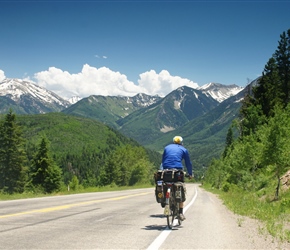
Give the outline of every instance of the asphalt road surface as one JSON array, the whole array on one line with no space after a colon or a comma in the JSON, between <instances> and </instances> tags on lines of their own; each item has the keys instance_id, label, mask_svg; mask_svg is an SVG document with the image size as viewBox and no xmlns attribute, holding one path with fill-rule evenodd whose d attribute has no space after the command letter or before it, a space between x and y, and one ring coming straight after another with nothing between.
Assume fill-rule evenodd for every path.
<instances>
[{"instance_id":1,"label":"asphalt road surface","mask_svg":"<svg viewBox=\"0 0 290 250\"><path fill-rule=\"evenodd\" d=\"M257 222L239 217L228 211L219 199L214 195L205 191L196 184L187 184L187 199L185 203L185 213L186 219L181 226L176 226L173 230L169 230L166 225L166 219L163 214L163 209L155 200L153 188L111 192L102 192L19 200L9 201L0 201L0 249L140 249L290 249L290 245L286 246L276 243L268 236L259 233L259 226Z\"/></svg>"}]
</instances>

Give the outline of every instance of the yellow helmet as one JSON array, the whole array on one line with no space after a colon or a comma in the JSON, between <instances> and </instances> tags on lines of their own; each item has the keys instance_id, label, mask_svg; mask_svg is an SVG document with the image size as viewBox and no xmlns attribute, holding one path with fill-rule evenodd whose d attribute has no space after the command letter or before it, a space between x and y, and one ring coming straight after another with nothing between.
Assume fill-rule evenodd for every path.
<instances>
[{"instance_id":1,"label":"yellow helmet","mask_svg":"<svg viewBox=\"0 0 290 250\"><path fill-rule=\"evenodd\" d=\"M173 139L173 143L178 144L182 144L183 140L184 139L180 136L175 136Z\"/></svg>"}]
</instances>

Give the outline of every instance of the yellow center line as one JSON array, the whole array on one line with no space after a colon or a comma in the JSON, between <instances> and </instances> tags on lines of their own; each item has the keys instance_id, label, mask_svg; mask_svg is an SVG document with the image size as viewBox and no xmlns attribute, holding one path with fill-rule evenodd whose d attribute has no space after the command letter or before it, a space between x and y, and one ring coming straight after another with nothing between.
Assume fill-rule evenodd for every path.
<instances>
[{"instance_id":1,"label":"yellow center line","mask_svg":"<svg viewBox=\"0 0 290 250\"><path fill-rule=\"evenodd\" d=\"M151 193L153 192L143 192L145 193L140 193L136 194L121 196L112 198L108 198L96 200L87 201L83 202L70 204L66 205L59 206L46 208L33 210L29 211L26 211L12 214L0 215L0 219L3 218L11 217L29 214L36 213L43 213L55 211L60 210L67 209L78 206L91 204L109 201L120 200L133 197L142 195L146 195Z\"/></svg>"}]
</instances>

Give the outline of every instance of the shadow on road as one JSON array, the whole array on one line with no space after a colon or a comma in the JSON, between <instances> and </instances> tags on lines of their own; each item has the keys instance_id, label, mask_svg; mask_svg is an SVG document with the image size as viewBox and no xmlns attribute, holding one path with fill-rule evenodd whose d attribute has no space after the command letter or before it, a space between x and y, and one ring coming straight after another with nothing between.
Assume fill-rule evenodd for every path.
<instances>
[{"instance_id":1,"label":"shadow on road","mask_svg":"<svg viewBox=\"0 0 290 250\"><path fill-rule=\"evenodd\" d=\"M155 230L162 231L166 229L168 227L165 225L147 225L149 226L144 226L146 227L142 229L149 230Z\"/></svg>"},{"instance_id":2,"label":"shadow on road","mask_svg":"<svg viewBox=\"0 0 290 250\"><path fill-rule=\"evenodd\" d=\"M165 219L163 225L152 225L144 226L146 227L141 229L148 230L155 230L162 231L167 229L169 230L166 224L167 223ZM150 217L157 218L165 218L167 217L163 214L152 214L154 215L150 215ZM173 229L171 230L179 230L177 229L182 227L181 226L175 225Z\"/></svg>"},{"instance_id":3,"label":"shadow on road","mask_svg":"<svg viewBox=\"0 0 290 250\"><path fill-rule=\"evenodd\" d=\"M163 214L153 214L155 215L150 215L150 217L157 218L163 218L167 217Z\"/></svg>"}]
</instances>

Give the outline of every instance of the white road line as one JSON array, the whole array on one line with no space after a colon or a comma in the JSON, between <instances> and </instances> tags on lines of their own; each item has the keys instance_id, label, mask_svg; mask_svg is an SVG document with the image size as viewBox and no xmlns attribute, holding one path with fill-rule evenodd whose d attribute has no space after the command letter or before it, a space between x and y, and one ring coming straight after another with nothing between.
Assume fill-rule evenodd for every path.
<instances>
[{"instance_id":1,"label":"white road line","mask_svg":"<svg viewBox=\"0 0 290 250\"><path fill-rule=\"evenodd\" d=\"M163 231L162 231L158 237L153 241L147 249L148 250L157 250L161 246L168 236L172 231L168 227ZM197 190L195 187L195 194L193 198L188 205L184 208L183 213L185 213L189 207L193 205L197 196Z\"/></svg>"}]
</instances>

